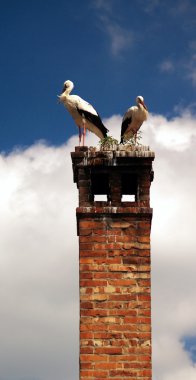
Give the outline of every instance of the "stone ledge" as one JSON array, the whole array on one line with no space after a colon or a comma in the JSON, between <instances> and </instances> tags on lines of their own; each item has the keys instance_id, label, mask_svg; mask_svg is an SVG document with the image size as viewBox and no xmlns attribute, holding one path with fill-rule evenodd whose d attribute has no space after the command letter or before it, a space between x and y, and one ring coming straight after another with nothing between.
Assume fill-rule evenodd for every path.
<instances>
[{"instance_id":1,"label":"stone ledge","mask_svg":"<svg viewBox=\"0 0 196 380\"><path fill-rule=\"evenodd\" d=\"M104 206L100 207L90 206L88 207L77 207L76 210L76 214L78 215L80 214L91 215L95 216L97 213L97 215L108 214L114 214L118 215L123 214L136 215L134 214L141 215L152 215L153 211L152 208L148 207L125 207L115 206L117 207L111 206Z\"/></svg>"}]
</instances>

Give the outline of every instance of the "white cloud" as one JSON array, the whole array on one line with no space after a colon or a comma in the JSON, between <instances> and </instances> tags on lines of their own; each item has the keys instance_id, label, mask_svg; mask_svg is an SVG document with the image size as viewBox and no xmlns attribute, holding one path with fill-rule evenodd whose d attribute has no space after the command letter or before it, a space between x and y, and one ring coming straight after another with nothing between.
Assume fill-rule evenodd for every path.
<instances>
[{"instance_id":1,"label":"white cloud","mask_svg":"<svg viewBox=\"0 0 196 380\"><path fill-rule=\"evenodd\" d=\"M193 127L193 118L188 109L181 115L174 118L169 121L164 117L160 115L151 115L149 118L148 123L146 123L146 128L143 127L144 132L146 132L148 127L149 127L147 136L150 144L150 139L154 139L155 143L167 150L176 151L183 151L188 148L191 144L192 140L196 141L195 140L196 136L196 131Z\"/></svg>"},{"instance_id":2,"label":"white cloud","mask_svg":"<svg viewBox=\"0 0 196 380\"><path fill-rule=\"evenodd\" d=\"M183 115L169 121L162 116L152 115L147 123L143 126L144 136L156 152L156 159L154 165L155 179L152 185L151 196L154 213L152 229L153 301L153 367L156 380L178 380L187 379L192 380L196 375L196 371L183 347L181 340L185 335L195 335L196 323L195 317L196 309L196 303L195 288L196 284L194 268L196 264L194 240L196 217L194 211L196 207L195 193L196 185L196 179L192 172L196 161L195 145L196 147L195 118L186 110Z\"/></svg>"},{"instance_id":3,"label":"white cloud","mask_svg":"<svg viewBox=\"0 0 196 380\"><path fill-rule=\"evenodd\" d=\"M108 39L111 53L115 57L121 57L126 50L131 48L134 44L134 34L132 31L125 28L118 23L112 20L113 19L104 13L100 13L99 12L98 17L101 23L99 26L100 30L105 33Z\"/></svg>"},{"instance_id":4,"label":"white cloud","mask_svg":"<svg viewBox=\"0 0 196 380\"><path fill-rule=\"evenodd\" d=\"M114 23L108 23L106 27L106 29L108 33L111 40L111 49L112 53L114 56L118 56L120 54L125 50L128 48L128 49L132 46L133 42L133 36L131 32Z\"/></svg>"},{"instance_id":5,"label":"white cloud","mask_svg":"<svg viewBox=\"0 0 196 380\"><path fill-rule=\"evenodd\" d=\"M113 14L114 14L112 2L108 0L106 1L99 0L93 2L93 6L96 11L96 15L99 21L99 29L104 32L107 37L108 41L109 41L110 51L114 57L121 57L124 52L132 47L134 43L134 34L132 31L125 28L120 24L119 20L115 21Z\"/></svg>"},{"instance_id":6,"label":"white cloud","mask_svg":"<svg viewBox=\"0 0 196 380\"><path fill-rule=\"evenodd\" d=\"M159 65L161 71L164 72L173 72L174 68L174 64L171 60L167 59L169 60L164 60L160 65L160 67Z\"/></svg>"},{"instance_id":7,"label":"white cloud","mask_svg":"<svg viewBox=\"0 0 196 380\"><path fill-rule=\"evenodd\" d=\"M142 4L142 9L146 10L145 11L145 12L150 13L157 9L157 6L158 8L161 4L160 5L160 0L150 0L147 2L144 0L140 0L141 6Z\"/></svg>"},{"instance_id":8,"label":"white cloud","mask_svg":"<svg viewBox=\"0 0 196 380\"><path fill-rule=\"evenodd\" d=\"M0 317L1 321L0 380L9 379L65 379L65 374L71 379L76 379L72 375L72 369L77 367L77 335L78 311L77 297L78 291L77 276L73 277L69 275L77 270L77 245L74 209L76 205L77 195L75 187L72 183L72 174L68 148L64 146L60 148L48 147L38 144L22 152L17 152L5 157L1 156L0 165L1 189L0 204L1 208L0 227L1 232L0 247L0 292L1 304Z\"/></svg>"},{"instance_id":9,"label":"white cloud","mask_svg":"<svg viewBox=\"0 0 196 380\"><path fill-rule=\"evenodd\" d=\"M187 79L191 82L192 86L196 86L196 42L195 40L191 40L188 45L187 55L184 57L178 60L164 59L159 65L159 69L161 72L170 74L173 73L181 74L181 77L187 80Z\"/></svg>"},{"instance_id":10,"label":"white cloud","mask_svg":"<svg viewBox=\"0 0 196 380\"><path fill-rule=\"evenodd\" d=\"M194 18L196 10L195 0L178 0L177 2L172 5L171 4L170 10L173 14L184 17L186 14L186 21L190 22L191 17L193 17Z\"/></svg>"},{"instance_id":11,"label":"white cloud","mask_svg":"<svg viewBox=\"0 0 196 380\"><path fill-rule=\"evenodd\" d=\"M193 86L195 86L196 84L196 40L190 40L188 46L187 57L185 58L180 62L178 62L178 65L181 70L182 68L184 72L183 74L184 78L190 80ZM190 14L192 14L193 16L194 13L191 9ZM196 6L195 9L196 11Z\"/></svg>"},{"instance_id":12,"label":"white cloud","mask_svg":"<svg viewBox=\"0 0 196 380\"><path fill-rule=\"evenodd\" d=\"M64 379L75 380L78 376L78 321L79 317L78 300L78 249L76 231L75 208L77 204L77 190L73 182L70 153L78 142L77 136L73 136L66 145L58 148L37 144L23 151L14 152L6 157L1 155L0 164L1 191L0 202L1 209L0 220L1 237L0 242L0 294L1 304L0 317L1 321L0 380L8 379L43 380ZM153 354L154 380L195 380L196 371L183 347L181 340L183 336L196 334L196 301L195 290L196 284L195 273L196 261L195 250L196 200L195 196L196 182L194 171L196 160L195 117L188 111L170 121L160 115L151 115L148 120L142 127L144 144L149 144L156 153L156 158L154 163L155 177L151 191L151 201L154 211L152 230L153 320ZM114 137L119 138L121 116L116 115L104 121ZM98 140L94 135L88 135L88 145L97 144Z\"/></svg>"},{"instance_id":13,"label":"white cloud","mask_svg":"<svg viewBox=\"0 0 196 380\"><path fill-rule=\"evenodd\" d=\"M110 12L112 8L111 0L93 0L93 4L92 2L94 8L101 10L105 12Z\"/></svg>"},{"instance_id":14,"label":"white cloud","mask_svg":"<svg viewBox=\"0 0 196 380\"><path fill-rule=\"evenodd\" d=\"M193 54L186 66L187 66L187 78L191 80L193 86L196 86L196 54Z\"/></svg>"},{"instance_id":15,"label":"white cloud","mask_svg":"<svg viewBox=\"0 0 196 380\"><path fill-rule=\"evenodd\" d=\"M196 86L196 54L191 52L192 53L188 55L188 59L182 59L178 61L175 62L170 60L164 60L159 66L159 70L164 73L164 72L169 74L174 73L181 73L181 77L187 80L187 79L191 82L192 86Z\"/></svg>"}]
</instances>

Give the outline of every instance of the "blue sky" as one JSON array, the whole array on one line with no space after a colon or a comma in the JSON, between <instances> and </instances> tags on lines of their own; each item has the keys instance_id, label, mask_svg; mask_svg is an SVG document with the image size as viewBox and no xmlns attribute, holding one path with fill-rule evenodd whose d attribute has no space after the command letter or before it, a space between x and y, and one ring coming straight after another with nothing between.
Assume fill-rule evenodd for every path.
<instances>
[{"instance_id":1,"label":"blue sky","mask_svg":"<svg viewBox=\"0 0 196 380\"><path fill-rule=\"evenodd\" d=\"M187 350L188 351L192 361L194 364L196 361L196 337L194 336L191 337L187 336L188 337L184 337L184 339L182 339L184 346L185 350Z\"/></svg>"},{"instance_id":2,"label":"blue sky","mask_svg":"<svg viewBox=\"0 0 196 380\"><path fill-rule=\"evenodd\" d=\"M73 180L70 153L78 143L77 128L65 108L56 101L65 80L70 79L75 83L74 93L89 101L97 110L113 136L119 138L122 117L127 108L134 104L137 95L143 95L149 110L149 118L142 126L142 143L149 145L156 155L154 165L155 177L151 189L151 204L153 208L153 217L151 241L152 247L153 380L195 380L196 376L196 275L195 235L196 217L196 177L194 171L196 164L196 0L176 0L172 1L150 0L77 0L67 1L42 0L0 0L0 73L1 95L0 130L0 302L0 342L0 380L78 380L78 328L79 310L78 287L78 242L76 234L75 208L78 202L77 190ZM98 140L95 135L87 134L87 145L98 145Z\"/></svg>"},{"instance_id":3,"label":"blue sky","mask_svg":"<svg viewBox=\"0 0 196 380\"><path fill-rule=\"evenodd\" d=\"M108 117L114 114L123 114L128 107L132 105L137 95L142 94L152 113L160 113L171 118L184 107L195 107L196 68L195 70L196 54L195 27L196 21L196 1L143 1L111 0L57 1L27 1L1 0L0 25L1 33L0 81L1 85L0 146L1 151L11 150L14 146L27 146L42 138L51 144L60 145L74 132L74 123L63 107L58 105L56 96L60 93L64 80L71 79L75 84L74 92L93 104L102 117Z\"/></svg>"}]
</instances>

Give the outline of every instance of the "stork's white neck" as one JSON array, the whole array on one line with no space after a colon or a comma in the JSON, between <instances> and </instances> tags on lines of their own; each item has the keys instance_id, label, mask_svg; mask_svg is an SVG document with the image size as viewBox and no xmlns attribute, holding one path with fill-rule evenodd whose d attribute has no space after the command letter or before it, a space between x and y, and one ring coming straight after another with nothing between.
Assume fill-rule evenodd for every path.
<instances>
[{"instance_id":1,"label":"stork's white neck","mask_svg":"<svg viewBox=\"0 0 196 380\"><path fill-rule=\"evenodd\" d=\"M69 81L66 82L67 87L63 94L63 95L68 96L71 92L73 90L74 86L73 82Z\"/></svg>"}]
</instances>

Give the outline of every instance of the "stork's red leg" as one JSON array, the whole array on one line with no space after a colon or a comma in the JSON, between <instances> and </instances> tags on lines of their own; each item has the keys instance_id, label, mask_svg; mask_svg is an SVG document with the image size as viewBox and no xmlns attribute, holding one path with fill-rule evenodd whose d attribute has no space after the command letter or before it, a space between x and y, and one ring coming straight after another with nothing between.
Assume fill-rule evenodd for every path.
<instances>
[{"instance_id":1,"label":"stork's red leg","mask_svg":"<svg viewBox=\"0 0 196 380\"><path fill-rule=\"evenodd\" d=\"M86 122L84 117L83 119L83 145L84 147L86 133Z\"/></svg>"},{"instance_id":2,"label":"stork's red leg","mask_svg":"<svg viewBox=\"0 0 196 380\"><path fill-rule=\"evenodd\" d=\"M78 127L79 133L79 147L81 143L82 132L81 131L81 127L80 126Z\"/></svg>"}]
</instances>

